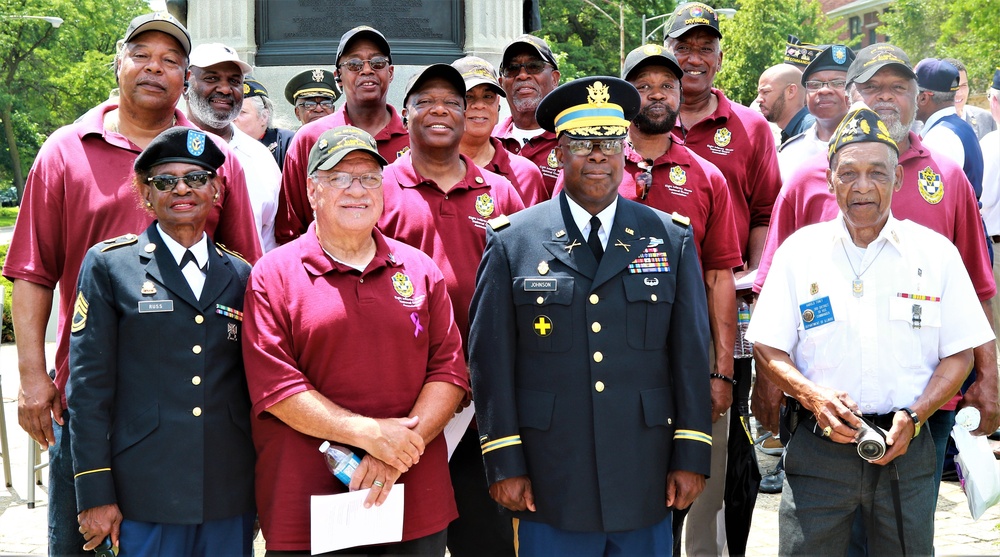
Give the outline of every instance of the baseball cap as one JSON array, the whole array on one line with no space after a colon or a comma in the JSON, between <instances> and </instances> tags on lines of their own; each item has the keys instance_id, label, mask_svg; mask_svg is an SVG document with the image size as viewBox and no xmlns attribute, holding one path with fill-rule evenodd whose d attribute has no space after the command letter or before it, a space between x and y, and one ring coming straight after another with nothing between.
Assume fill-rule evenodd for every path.
<instances>
[{"instance_id":1,"label":"baseball cap","mask_svg":"<svg viewBox=\"0 0 1000 557\"><path fill-rule=\"evenodd\" d=\"M225 163L226 157L213 140L208 137L204 131L182 126L175 126L164 131L155 137L136 159L134 163L134 171L139 172L149 171L157 165L175 162L180 162L193 164L214 172Z\"/></svg>"},{"instance_id":2,"label":"baseball cap","mask_svg":"<svg viewBox=\"0 0 1000 557\"><path fill-rule=\"evenodd\" d=\"M558 66L550 48L544 39L528 34L521 34L505 47L500 65L501 69L506 67L515 53L521 50L528 50L536 54L543 60L558 69Z\"/></svg>"},{"instance_id":3,"label":"baseball cap","mask_svg":"<svg viewBox=\"0 0 1000 557\"><path fill-rule=\"evenodd\" d=\"M128 43L135 37L142 33L149 31L159 31L174 37L181 45L186 55L191 55L191 39L187 30L178 20L168 13L164 12L155 12L141 15L133 18L126 31L123 42Z\"/></svg>"},{"instance_id":4,"label":"baseball cap","mask_svg":"<svg viewBox=\"0 0 1000 557\"><path fill-rule=\"evenodd\" d=\"M462 97L463 107L465 104L466 82L461 73L455 68L448 64L438 63L426 67L410 78L404 91L403 105L406 106L409 96L413 93L420 90L421 86L432 78L441 78L446 80Z\"/></svg>"},{"instance_id":5,"label":"baseball cap","mask_svg":"<svg viewBox=\"0 0 1000 557\"><path fill-rule=\"evenodd\" d=\"M236 64L244 75L250 73L253 68L248 64L240 60L238 55L235 50L221 43L207 43L196 46L191 52L189 58L189 65L204 68L213 66L222 63L230 62Z\"/></svg>"},{"instance_id":6,"label":"baseball cap","mask_svg":"<svg viewBox=\"0 0 1000 557\"><path fill-rule=\"evenodd\" d=\"M384 167L389 163L379 154L375 140L365 131L352 126L339 126L324 132L310 150L307 169L307 174L312 174L318 170L328 170L339 164L350 152L361 151L371 154L380 165Z\"/></svg>"},{"instance_id":7,"label":"baseball cap","mask_svg":"<svg viewBox=\"0 0 1000 557\"><path fill-rule=\"evenodd\" d=\"M682 79L683 73L675 57L662 46L654 44L647 44L632 50L626 57L622 75L623 79L628 80L633 72L647 65L662 65L667 67L678 79Z\"/></svg>"},{"instance_id":8,"label":"baseball cap","mask_svg":"<svg viewBox=\"0 0 1000 557\"><path fill-rule=\"evenodd\" d=\"M916 74L912 71L912 66L906 53L898 47L887 43L876 43L865 48L858 52L855 60L848 69L847 78L847 83L866 83L876 73L883 68L890 66L896 67L916 80Z\"/></svg>"},{"instance_id":9,"label":"baseball cap","mask_svg":"<svg viewBox=\"0 0 1000 557\"><path fill-rule=\"evenodd\" d=\"M506 93L499 85L494 67L487 60L473 56L467 56L452 62L452 67L459 71L463 78L465 83L465 88L467 92L479 85L486 84L491 89L502 97L506 97Z\"/></svg>"},{"instance_id":10,"label":"baseball cap","mask_svg":"<svg viewBox=\"0 0 1000 557\"><path fill-rule=\"evenodd\" d=\"M952 64L944 60L933 58L928 58L920 61L914 69L917 79L918 86L920 89L938 92L953 92L958 90L959 86L959 79L960 75L958 69Z\"/></svg>"},{"instance_id":11,"label":"baseball cap","mask_svg":"<svg viewBox=\"0 0 1000 557\"><path fill-rule=\"evenodd\" d=\"M994 89L1000 90L1000 67L998 67L995 72L993 76L991 87Z\"/></svg>"},{"instance_id":12,"label":"baseball cap","mask_svg":"<svg viewBox=\"0 0 1000 557\"><path fill-rule=\"evenodd\" d=\"M341 37L338 46L336 56L336 64L340 64L340 59L352 40L363 38L369 39L376 44L384 55L389 58L389 63L392 63L391 54L389 44L385 37L382 33L370 26L362 25L353 28L344 33Z\"/></svg>"},{"instance_id":13,"label":"baseball cap","mask_svg":"<svg viewBox=\"0 0 1000 557\"><path fill-rule=\"evenodd\" d=\"M667 25L667 36L671 38L679 38L688 32L699 27L704 27L710 30L718 37L723 37L720 30L718 16L714 9L700 2L692 2L681 5L670 19Z\"/></svg>"}]
</instances>

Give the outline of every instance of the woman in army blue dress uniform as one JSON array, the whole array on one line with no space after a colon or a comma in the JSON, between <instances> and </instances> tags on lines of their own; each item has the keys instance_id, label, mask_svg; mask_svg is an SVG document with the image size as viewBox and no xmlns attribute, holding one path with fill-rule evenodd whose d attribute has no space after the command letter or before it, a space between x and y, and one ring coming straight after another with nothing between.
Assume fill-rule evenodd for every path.
<instances>
[{"instance_id":1,"label":"woman in army blue dress uniform","mask_svg":"<svg viewBox=\"0 0 1000 557\"><path fill-rule=\"evenodd\" d=\"M157 219L142 234L126 234L91 247L83 263L72 325L68 398L80 530L87 542L83 549L91 550L107 537L129 555L252 555L254 449L250 436L250 407L241 354L243 296L251 267L237 255L214 243L203 230L218 194L215 173L225 160L223 152L201 131L176 126L160 134L135 161L135 186L141 202Z\"/></svg>"}]
</instances>

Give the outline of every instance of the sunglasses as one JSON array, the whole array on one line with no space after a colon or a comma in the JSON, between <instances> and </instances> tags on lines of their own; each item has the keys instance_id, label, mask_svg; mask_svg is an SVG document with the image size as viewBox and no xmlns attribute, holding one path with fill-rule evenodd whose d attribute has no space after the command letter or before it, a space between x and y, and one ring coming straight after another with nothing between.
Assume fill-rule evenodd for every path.
<instances>
[{"instance_id":1,"label":"sunglasses","mask_svg":"<svg viewBox=\"0 0 1000 557\"><path fill-rule=\"evenodd\" d=\"M542 60L533 60L522 64L513 63L508 65L504 68L504 76L508 78L513 78L519 75L522 68L530 75L535 75L541 73L546 67L548 63Z\"/></svg>"},{"instance_id":2,"label":"sunglasses","mask_svg":"<svg viewBox=\"0 0 1000 557\"><path fill-rule=\"evenodd\" d=\"M332 109L334 106L334 101L329 99L327 100L317 101L309 100L305 100L297 102L295 106L299 108L304 108L307 110L311 110L318 106L319 106L325 109Z\"/></svg>"},{"instance_id":3,"label":"sunglasses","mask_svg":"<svg viewBox=\"0 0 1000 557\"><path fill-rule=\"evenodd\" d=\"M362 72L365 63L367 62L373 71L381 70L387 67L390 61L388 57L381 56L377 56L367 60L363 60L355 58L347 60L347 61L338 65L338 68L346 67L349 70L353 72Z\"/></svg>"},{"instance_id":4,"label":"sunglasses","mask_svg":"<svg viewBox=\"0 0 1000 557\"><path fill-rule=\"evenodd\" d=\"M573 139L568 142L567 146L569 150L573 155L582 156L589 155L595 146L599 146L603 154L607 156L615 155L621 153L623 148L623 139L594 140L587 139Z\"/></svg>"},{"instance_id":5,"label":"sunglasses","mask_svg":"<svg viewBox=\"0 0 1000 557\"><path fill-rule=\"evenodd\" d=\"M147 178L147 182L160 191L170 191L174 189L181 180L191 189L198 189L205 186L216 174L210 171L195 171L182 176L164 175L158 175Z\"/></svg>"},{"instance_id":6,"label":"sunglasses","mask_svg":"<svg viewBox=\"0 0 1000 557\"><path fill-rule=\"evenodd\" d=\"M653 177L651 172L653 165L653 159L646 159L636 164L640 168L640 172L636 173L634 177L635 183L635 193L637 198L644 201L647 197L653 182Z\"/></svg>"},{"instance_id":7,"label":"sunglasses","mask_svg":"<svg viewBox=\"0 0 1000 557\"><path fill-rule=\"evenodd\" d=\"M357 175L353 175L346 172L334 172L325 176L314 175L313 178L322 185L330 186L339 189L346 189L350 187L355 180L359 181L364 189L375 189L381 186L383 179L382 175L377 173L368 173Z\"/></svg>"}]
</instances>

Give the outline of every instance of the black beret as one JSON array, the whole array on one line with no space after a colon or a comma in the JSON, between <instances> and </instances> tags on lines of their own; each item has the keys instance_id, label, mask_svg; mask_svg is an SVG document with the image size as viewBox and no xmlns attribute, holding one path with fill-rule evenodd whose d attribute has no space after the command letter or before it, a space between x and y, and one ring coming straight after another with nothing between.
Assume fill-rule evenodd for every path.
<instances>
[{"instance_id":1,"label":"black beret","mask_svg":"<svg viewBox=\"0 0 1000 557\"><path fill-rule=\"evenodd\" d=\"M174 162L181 162L193 164L214 172L226 162L226 156L206 133L200 130L181 126L175 126L159 134L142 152L135 161L133 169L137 172L147 172L158 165Z\"/></svg>"},{"instance_id":2,"label":"black beret","mask_svg":"<svg viewBox=\"0 0 1000 557\"><path fill-rule=\"evenodd\" d=\"M846 73L855 60L856 56L853 50L843 45L830 45L820 52L814 58L804 70L801 81L804 85L810 75L822 71L842 71Z\"/></svg>"}]
</instances>

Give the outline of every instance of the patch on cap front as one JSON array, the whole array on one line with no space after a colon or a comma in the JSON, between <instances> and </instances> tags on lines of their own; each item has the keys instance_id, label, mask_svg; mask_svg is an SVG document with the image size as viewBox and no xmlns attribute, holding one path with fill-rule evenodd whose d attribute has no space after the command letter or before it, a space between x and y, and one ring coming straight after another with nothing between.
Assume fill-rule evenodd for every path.
<instances>
[{"instance_id":1,"label":"patch on cap front","mask_svg":"<svg viewBox=\"0 0 1000 557\"><path fill-rule=\"evenodd\" d=\"M203 154L205 149L206 136L205 133L197 130L189 130L187 134L187 151L193 156L197 157Z\"/></svg>"},{"instance_id":2,"label":"patch on cap front","mask_svg":"<svg viewBox=\"0 0 1000 557\"><path fill-rule=\"evenodd\" d=\"M850 111L835 131L829 143L828 158L832 159L833 155L845 146L855 143L870 142L879 142L889 146L899 153L898 144L893 140L885 123L879 118L878 114L866 106L863 105Z\"/></svg>"}]
</instances>

